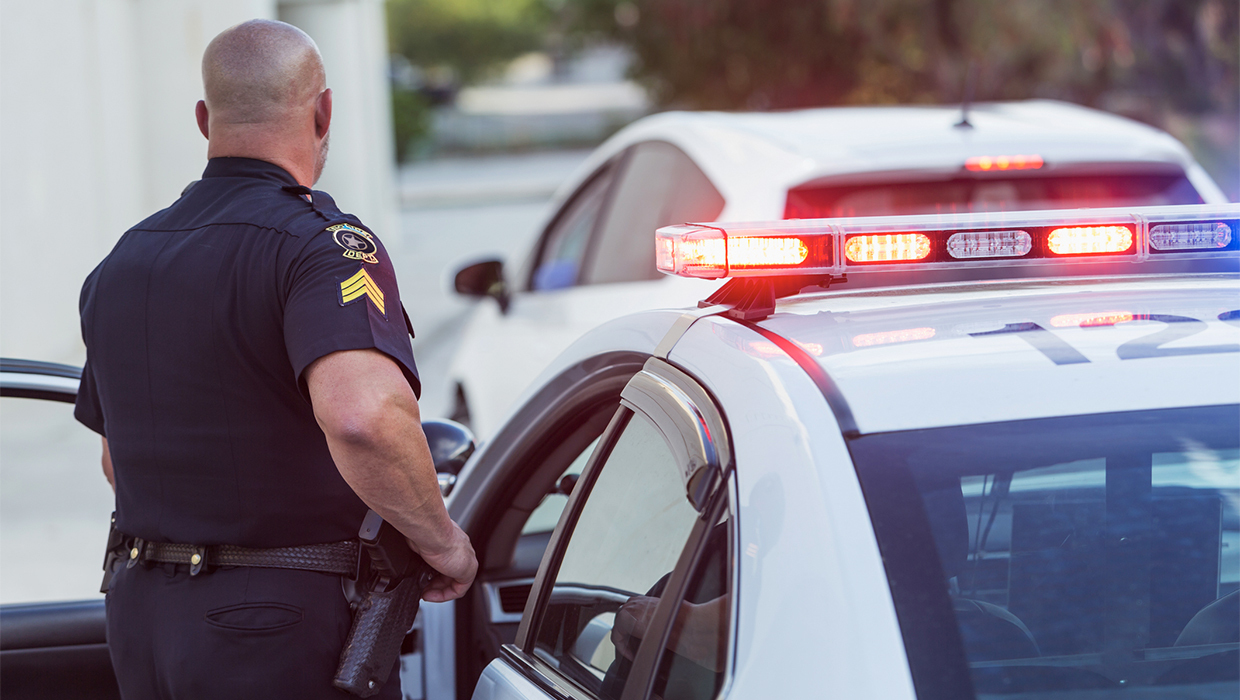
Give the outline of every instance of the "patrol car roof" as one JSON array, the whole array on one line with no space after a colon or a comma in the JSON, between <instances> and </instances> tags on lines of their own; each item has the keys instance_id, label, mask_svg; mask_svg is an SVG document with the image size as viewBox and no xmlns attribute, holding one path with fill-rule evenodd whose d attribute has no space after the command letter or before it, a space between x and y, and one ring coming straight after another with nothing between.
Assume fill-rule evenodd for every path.
<instances>
[{"instance_id":1,"label":"patrol car roof","mask_svg":"<svg viewBox=\"0 0 1240 700\"><path fill-rule=\"evenodd\" d=\"M845 291L795 297L780 303L777 313L758 325L799 344L837 385L861 434L1070 415L1240 402L1240 279L1233 275L1156 275L1097 279L1045 279ZM777 352L758 341L750 353Z\"/></svg>"},{"instance_id":2,"label":"patrol car roof","mask_svg":"<svg viewBox=\"0 0 1240 700\"><path fill-rule=\"evenodd\" d=\"M1033 100L1021 102L981 103L970 107L970 128L955 128L961 117L960 106L900 106L840 107L764 113L666 112L636 121L605 142L567 183L559 196L569 194L590 172L628 146L653 139L671 142L692 156L728 201L721 220L781 217L787 189L816 179L848 174L941 169L959 170L968 157L1025 154L1041 155L1049 168L1064 164L1138 162L1171 163L1183 169L1207 202L1226 202L1226 198L1178 141L1163 131L1114 115L1058 101Z\"/></svg>"}]
</instances>

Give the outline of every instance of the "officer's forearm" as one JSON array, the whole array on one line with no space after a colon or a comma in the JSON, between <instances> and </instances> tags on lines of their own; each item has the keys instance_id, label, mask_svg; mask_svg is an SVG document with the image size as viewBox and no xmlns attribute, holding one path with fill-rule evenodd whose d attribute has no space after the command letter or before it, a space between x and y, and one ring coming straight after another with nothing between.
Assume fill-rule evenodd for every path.
<instances>
[{"instance_id":1,"label":"officer's forearm","mask_svg":"<svg viewBox=\"0 0 1240 700\"><path fill-rule=\"evenodd\" d=\"M377 429L361 434L328 435L329 448L340 472L355 493L371 508L408 537L419 551L439 552L451 548L453 527L442 501L429 450L422 432L415 403L413 410L398 404L390 407L378 421Z\"/></svg>"},{"instance_id":2,"label":"officer's forearm","mask_svg":"<svg viewBox=\"0 0 1240 700\"><path fill-rule=\"evenodd\" d=\"M455 546L455 528L444 507L428 446L421 428L418 404L399 367L389 357L375 350L357 350L332 353L308 367L306 377L316 415L340 474L365 503L412 540L417 550L435 554Z\"/></svg>"},{"instance_id":3,"label":"officer's forearm","mask_svg":"<svg viewBox=\"0 0 1240 700\"><path fill-rule=\"evenodd\" d=\"M106 436L102 440L102 448L101 463L104 474L109 484L115 493L115 481L112 461L110 456L110 452Z\"/></svg>"}]
</instances>

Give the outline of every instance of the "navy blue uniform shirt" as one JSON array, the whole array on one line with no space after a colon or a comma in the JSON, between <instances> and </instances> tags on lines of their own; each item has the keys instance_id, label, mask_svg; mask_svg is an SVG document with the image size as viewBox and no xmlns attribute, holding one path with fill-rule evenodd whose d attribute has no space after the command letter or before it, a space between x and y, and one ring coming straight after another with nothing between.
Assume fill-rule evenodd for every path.
<instances>
[{"instance_id":1,"label":"navy blue uniform shirt","mask_svg":"<svg viewBox=\"0 0 1240 700\"><path fill-rule=\"evenodd\" d=\"M377 238L354 217L340 212L328 195L303 188L281 167L251 158L216 158L178 201L129 230L85 282L79 305L87 357L74 414L84 425L107 437L115 472L118 530L152 541L270 547L331 542L354 538L367 509L339 474L313 413L303 373L314 360L339 350L376 348L398 362L416 394L420 388L410 341L411 328L402 308L390 259Z\"/></svg>"}]
</instances>

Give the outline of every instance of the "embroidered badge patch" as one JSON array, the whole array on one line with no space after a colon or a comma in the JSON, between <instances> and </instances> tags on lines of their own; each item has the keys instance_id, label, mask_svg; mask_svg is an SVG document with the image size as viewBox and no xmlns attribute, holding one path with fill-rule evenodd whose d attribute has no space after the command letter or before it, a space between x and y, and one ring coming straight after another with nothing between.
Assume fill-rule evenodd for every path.
<instances>
[{"instance_id":1,"label":"embroidered badge patch","mask_svg":"<svg viewBox=\"0 0 1240 700\"><path fill-rule=\"evenodd\" d=\"M384 294L381 288L363 267L357 273L340 283L340 305L345 306L366 296L377 310L386 317Z\"/></svg>"},{"instance_id":2,"label":"embroidered badge patch","mask_svg":"<svg viewBox=\"0 0 1240 700\"><path fill-rule=\"evenodd\" d=\"M372 234L348 224L339 224L328 227L327 231L331 232L334 241L344 249L343 257L359 260L365 263L378 264L377 254L378 248L374 240Z\"/></svg>"}]
</instances>

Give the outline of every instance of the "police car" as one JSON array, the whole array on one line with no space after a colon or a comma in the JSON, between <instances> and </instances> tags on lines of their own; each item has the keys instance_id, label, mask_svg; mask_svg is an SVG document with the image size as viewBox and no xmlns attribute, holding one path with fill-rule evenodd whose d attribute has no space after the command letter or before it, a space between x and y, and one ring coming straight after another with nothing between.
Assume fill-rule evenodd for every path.
<instances>
[{"instance_id":1,"label":"police car","mask_svg":"<svg viewBox=\"0 0 1240 700\"><path fill-rule=\"evenodd\" d=\"M1163 131L1109 114L1062 102L1035 100L973 105L966 114L951 106L849 107L766 113L669 112L636 121L599 147L559 191L523 266L491 260L461 270L454 281L457 292L499 300L476 306L449 369L448 390L454 392L454 417L468 421L482 439L490 439L521 393L550 361L580 335L605 321L639 310L697 302L702 286L658 275L648 234L658 227L688 221L753 221L1010 209L1045 209L1228 202L1224 195L1178 141Z\"/></svg>"},{"instance_id":2,"label":"police car","mask_svg":"<svg viewBox=\"0 0 1240 700\"><path fill-rule=\"evenodd\" d=\"M655 240L658 269L688 279L729 280L697 308L644 312L605 324L575 343L544 372L507 422L460 470L441 479L451 514L471 535L481 563L477 585L459 602L424 605L402 658L404 693L413 698L494 700L796 697L825 694L843 698L1235 698L1240 684L1240 205L1200 206L684 225L660 229ZM65 683L82 659L103 649L101 604L1 610L0 674L41 653L43 691Z\"/></svg>"},{"instance_id":3,"label":"police car","mask_svg":"<svg viewBox=\"0 0 1240 700\"><path fill-rule=\"evenodd\" d=\"M460 679L482 672L473 699L708 698L1235 697L1240 688L1240 470L1240 206L1217 206L672 226L657 234L658 265L665 273L730 281L699 309L646 312L606 324L578 341L545 372L514 417L467 466L451 505L480 545L485 568L472 600L456 607L456 630L492 630L456 647ZM571 493L545 548L511 536L516 525L563 492ZM545 551L535 571L526 549Z\"/></svg>"}]
</instances>

